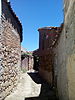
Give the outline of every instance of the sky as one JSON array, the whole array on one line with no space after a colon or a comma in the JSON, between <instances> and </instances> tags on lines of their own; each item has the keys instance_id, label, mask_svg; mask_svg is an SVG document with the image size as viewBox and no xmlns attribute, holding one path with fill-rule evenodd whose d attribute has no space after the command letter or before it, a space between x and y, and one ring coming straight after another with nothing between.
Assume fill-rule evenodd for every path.
<instances>
[{"instance_id":1,"label":"sky","mask_svg":"<svg viewBox=\"0 0 75 100\"><path fill-rule=\"evenodd\" d=\"M12 7L14 11L18 17L22 24L23 28L23 39L22 44L21 42L23 48L25 48L29 51L31 51L35 50L39 48L39 35L38 28L49 26L60 26L60 25L63 21L63 0L10 0L11 4Z\"/></svg>"}]
</instances>

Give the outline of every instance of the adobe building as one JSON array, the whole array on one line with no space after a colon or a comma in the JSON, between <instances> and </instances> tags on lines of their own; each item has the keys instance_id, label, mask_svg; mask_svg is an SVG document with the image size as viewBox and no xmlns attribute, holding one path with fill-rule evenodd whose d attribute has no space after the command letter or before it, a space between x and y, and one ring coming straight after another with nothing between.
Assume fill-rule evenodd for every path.
<instances>
[{"instance_id":1,"label":"adobe building","mask_svg":"<svg viewBox=\"0 0 75 100\"><path fill-rule=\"evenodd\" d=\"M54 74L53 61L54 57L53 48L60 35L62 28L63 27L46 27L38 29L39 33L39 48L38 52L39 60L39 72L42 77L48 82L52 85L54 84Z\"/></svg>"},{"instance_id":2,"label":"adobe building","mask_svg":"<svg viewBox=\"0 0 75 100\"><path fill-rule=\"evenodd\" d=\"M22 34L22 26L18 18L15 13L14 13L12 9L9 1L7 0L0 0L0 100L3 100L11 91L16 85L19 77L20 72L21 60L21 50Z\"/></svg>"},{"instance_id":3,"label":"adobe building","mask_svg":"<svg viewBox=\"0 0 75 100\"><path fill-rule=\"evenodd\" d=\"M59 98L61 100L75 100L75 0L64 0L64 24L63 29L61 33L60 37L56 44L54 48L53 48L55 56L54 59L55 76L57 81L56 84L57 82L57 86Z\"/></svg>"}]
</instances>

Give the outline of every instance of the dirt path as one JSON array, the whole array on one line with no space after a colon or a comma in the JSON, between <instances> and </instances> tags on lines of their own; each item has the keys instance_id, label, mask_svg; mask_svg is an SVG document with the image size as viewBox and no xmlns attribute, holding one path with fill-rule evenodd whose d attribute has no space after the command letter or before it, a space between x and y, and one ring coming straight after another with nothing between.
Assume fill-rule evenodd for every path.
<instances>
[{"instance_id":1,"label":"dirt path","mask_svg":"<svg viewBox=\"0 0 75 100\"><path fill-rule=\"evenodd\" d=\"M40 77L39 73L33 72L26 72L28 73L24 73L22 74L19 82L18 85L13 93L10 93L12 94L8 96L5 100L57 100L55 94L55 92L54 91L48 83Z\"/></svg>"},{"instance_id":2,"label":"dirt path","mask_svg":"<svg viewBox=\"0 0 75 100\"><path fill-rule=\"evenodd\" d=\"M39 96L41 87L41 84L38 84L34 82L30 76L26 73L22 74L22 75L20 79L20 81L18 85L13 93L10 93L12 94L8 96L5 100L25 100L25 98L31 97L35 97Z\"/></svg>"}]
</instances>

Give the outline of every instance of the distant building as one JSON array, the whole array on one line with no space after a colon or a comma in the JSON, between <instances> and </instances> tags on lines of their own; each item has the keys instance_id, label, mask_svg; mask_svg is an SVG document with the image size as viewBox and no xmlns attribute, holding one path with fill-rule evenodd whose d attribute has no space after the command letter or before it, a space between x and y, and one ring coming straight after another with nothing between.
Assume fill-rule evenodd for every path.
<instances>
[{"instance_id":1,"label":"distant building","mask_svg":"<svg viewBox=\"0 0 75 100\"><path fill-rule=\"evenodd\" d=\"M39 33L39 48L38 52L39 58L39 72L42 77L52 85L53 85L54 77L53 61L53 57L54 55L52 49L59 37L62 29L61 27L46 27L38 29Z\"/></svg>"},{"instance_id":2,"label":"distant building","mask_svg":"<svg viewBox=\"0 0 75 100\"><path fill-rule=\"evenodd\" d=\"M53 44L54 46L56 42L60 35L61 29L61 27L42 27L44 28L40 28L38 29L39 33L39 48L40 50L44 50L51 49L53 46Z\"/></svg>"},{"instance_id":3,"label":"distant building","mask_svg":"<svg viewBox=\"0 0 75 100\"><path fill-rule=\"evenodd\" d=\"M12 9L9 1L7 0L0 0L0 100L4 100L4 99L12 90L16 85L17 84L20 72L21 62L21 50L22 34L22 26L18 18L15 13L14 13Z\"/></svg>"},{"instance_id":4,"label":"distant building","mask_svg":"<svg viewBox=\"0 0 75 100\"><path fill-rule=\"evenodd\" d=\"M34 63L33 52L29 52L24 50L23 48L21 51L21 68L23 72L25 72L29 70L32 70L34 65Z\"/></svg>"}]
</instances>

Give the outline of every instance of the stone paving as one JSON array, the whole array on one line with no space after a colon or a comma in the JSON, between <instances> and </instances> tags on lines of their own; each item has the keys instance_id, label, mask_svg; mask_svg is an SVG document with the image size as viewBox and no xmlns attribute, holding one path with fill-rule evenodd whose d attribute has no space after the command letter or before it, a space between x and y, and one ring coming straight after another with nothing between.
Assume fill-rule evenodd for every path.
<instances>
[{"instance_id":1,"label":"stone paving","mask_svg":"<svg viewBox=\"0 0 75 100\"><path fill-rule=\"evenodd\" d=\"M56 100L55 97L55 96L54 92L50 90L50 88L49 84L42 79L37 72L26 72L28 73L23 73L20 78L20 80L17 87L15 89L11 94L10 96L9 94L9 96L4 99L6 100Z\"/></svg>"}]
</instances>

